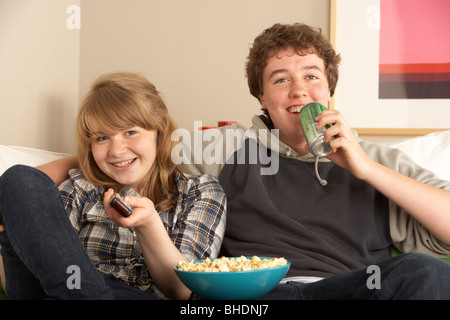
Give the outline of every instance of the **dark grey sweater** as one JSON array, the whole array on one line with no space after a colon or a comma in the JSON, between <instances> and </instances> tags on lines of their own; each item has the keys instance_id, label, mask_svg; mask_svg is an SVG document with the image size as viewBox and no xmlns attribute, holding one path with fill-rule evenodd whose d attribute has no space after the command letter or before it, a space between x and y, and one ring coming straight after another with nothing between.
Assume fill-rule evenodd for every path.
<instances>
[{"instance_id":1,"label":"dark grey sweater","mask_svg":"<svg viewBox=\"0 0 450 320\"><path fill-rule=\"evenodd\" d=\"M220 175L220 182L227 195L228 201L228 210L227 223L221 255L230 256L250 255L284 257L292 262L288 276L311 276L324 277L373 264L390 256L389 217L388 200L371 186L353 177L349 172L330 162L319 164L320 175L329 182L326 186L322 186L315 175L314 164L296 159L279 156L279 168L277 173L272 175L261 175L261 163L249 164L249 147L256 142L252 139L247 139L242 147L234 153L235 164L225 164ZM264 146L258 145L262 152L267 152Z\"/></svg>"}]
</instances>

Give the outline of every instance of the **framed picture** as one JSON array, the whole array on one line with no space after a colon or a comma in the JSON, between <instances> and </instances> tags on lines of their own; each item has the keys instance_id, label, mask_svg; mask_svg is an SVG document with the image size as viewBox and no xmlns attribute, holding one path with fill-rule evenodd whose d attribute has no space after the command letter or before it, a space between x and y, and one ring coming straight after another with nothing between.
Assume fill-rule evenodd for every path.
<instances>
[{"instance_id":1,"label":"framed picture","mask_svg":"<svg viewBox=\"0 0 450 320\"><path fill-rule=\"evenodd\" d=\"M351 126L361 134L419 135L437 131L450 129L450 42L448 38L450 31L450 0L331 0L330 25L330 38L337 52L341 54L340 75L333 103L333 107L342 111Z\"/></svg>"}]
</instances>

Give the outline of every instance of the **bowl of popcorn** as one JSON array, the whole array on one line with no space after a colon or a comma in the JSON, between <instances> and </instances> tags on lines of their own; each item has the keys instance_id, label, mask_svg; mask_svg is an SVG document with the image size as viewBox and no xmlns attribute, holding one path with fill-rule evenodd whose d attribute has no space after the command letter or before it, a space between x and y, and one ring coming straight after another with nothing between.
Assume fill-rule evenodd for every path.
<instances>
[{"instance_id":1,"label":"bowl of popcorn","mask_svg":"<svg viewBox=\"0 0 450 320\"><path fill-rule=\"evenodd\" d=\"M262 257L255 256L251 257L240 256L242 257L223 257L215 259L207 259L198 261L180 262L174 269L177 275L184 284L198 296L203 299L218 300L253 300L261 297L270 292L283 278L286 274L290 266L290 262L284 258Z\"/></svg>"}]
</instances>

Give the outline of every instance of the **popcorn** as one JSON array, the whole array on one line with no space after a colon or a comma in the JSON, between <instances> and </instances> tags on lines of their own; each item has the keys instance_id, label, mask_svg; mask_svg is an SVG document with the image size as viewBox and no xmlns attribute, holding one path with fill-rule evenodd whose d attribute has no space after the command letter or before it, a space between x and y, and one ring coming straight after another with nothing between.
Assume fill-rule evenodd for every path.
<instances>
[{"instance_id":1,"label":"popcorn","mask_svg":"<svg viewBox=\"0 0 450 320\"><path fill-rule=\"evenodd\" d=\"M259 256L254 256L250 259L244 256L242 256L235 258L231 258L223 257L212 260L208 258L200 262L195 263L194 261L188 262L180 261L177 266L178 270L196 272L221 272L244 271L256 270L277 267L287 264L287 261L283 258L273 258L269 259L265 258L261 259Z\"/></svg>"}]
</instances>

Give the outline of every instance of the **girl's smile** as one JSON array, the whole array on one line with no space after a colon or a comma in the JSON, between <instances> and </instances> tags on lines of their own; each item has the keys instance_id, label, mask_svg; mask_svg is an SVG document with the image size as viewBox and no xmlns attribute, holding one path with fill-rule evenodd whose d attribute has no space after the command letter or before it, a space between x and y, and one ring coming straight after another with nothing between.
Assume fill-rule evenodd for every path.
<instances>
[{"instance_id":1,"label":"girl's smile","mask_svg":"<svg viewBox=\"0 0 450 320\"><path fill-rule=\"evenodd\" d=\"M130 165L132 165L137 158L132 159L118 162L114 162L111 164L118 168L123 168L127 169Z\"/></svg>"}]
</instances>

